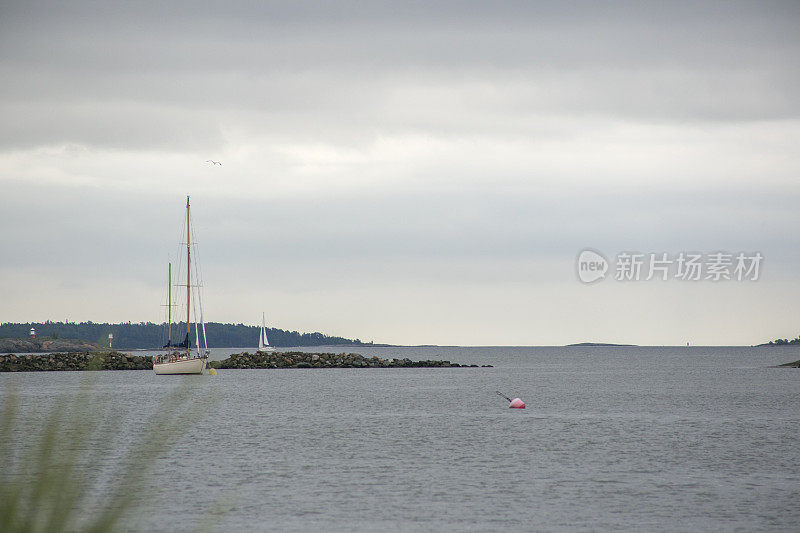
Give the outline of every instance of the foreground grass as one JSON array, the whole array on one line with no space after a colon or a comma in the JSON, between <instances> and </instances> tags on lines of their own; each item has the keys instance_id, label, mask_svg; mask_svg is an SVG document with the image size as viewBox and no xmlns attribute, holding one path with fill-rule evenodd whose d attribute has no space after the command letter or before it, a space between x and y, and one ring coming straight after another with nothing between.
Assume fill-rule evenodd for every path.
<instances>
[{"instance_id":1,"label":"foreground grass","mask_svg":"<svg viewBox=\"0 0 800 533\"><path fill-rule=\"evenodd\" d=\"M197 416L188 408L193 392L187 384L178 388L163 402L122 454L105 485L96 467L91 475L87 466L97 459L97 442L110 444L121 435L119 417L98 399L89 380L75 393L58 398L40 422L25 432L19 398L11 386L5 391L0 417L0 455L4 463L0 468L0 532L31 532L72 531L107 532L129 527L128 518L146 503L145 490L157 457L177 442L197 422Z\"/></svg>"}]
</instances>

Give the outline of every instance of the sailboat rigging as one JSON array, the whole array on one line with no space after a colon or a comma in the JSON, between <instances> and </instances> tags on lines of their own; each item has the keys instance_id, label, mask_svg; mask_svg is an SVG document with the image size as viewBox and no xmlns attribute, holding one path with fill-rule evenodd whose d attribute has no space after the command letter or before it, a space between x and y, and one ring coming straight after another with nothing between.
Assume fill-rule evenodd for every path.
<instances>
[{"instance_id":1,"label":"sailboat rigging","mask_svg":"<svg viewBox=\"0 0 800 533\"><path fill-rule=\"evenodd\" d=\"M179 344L172 344L172 282L171 263L169 264L168 317L168 338L167 343L164 347L169 351L165 354L155 357L153 367L156 374L202 374L206 367L209 354L205 330L200 292L199 274L195 275L197 279L195 285L192 284L192 238L190 208L190 199L187 195L186 208L186 285L179 284L186 289L186 335L184 341ZM195 328L195 349L193 353L190 339L191 333L193 302L195 295L198 299L194 306ZM201 350L201 331L202 333L202 353ZM195 269L197 269L195 258Z\"/></svg>"}]
</instances>

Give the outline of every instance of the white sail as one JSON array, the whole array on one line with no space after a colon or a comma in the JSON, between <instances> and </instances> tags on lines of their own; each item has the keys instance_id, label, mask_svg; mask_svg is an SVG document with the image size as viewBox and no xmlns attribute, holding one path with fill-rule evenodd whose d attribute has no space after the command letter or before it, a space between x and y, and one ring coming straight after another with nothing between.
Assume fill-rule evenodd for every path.
<instances>
[{"instance_id":1,"label":"white sail","mask_svg":"<svg viewBox=\"0 0 800 533\"><path fill-rule=\"evenodd\" d=\"M264 313L262 313L262 325L259 336L259 342L258 348L261 352L268 343L266 339L265 325L264 318Z\"/></svg>"},{"instance_id":2,"label":"white sail","mask_svg":"<svg viewBox=\"0 0 800 533\"><path fill-rule=\"evenodd\" d=\"M259 336L259 342L258 351L263 352L272 352L275 350L269 344L266 332L265 323L264 313L262 311L262 324Z\"/></svg>"}]
</instances>

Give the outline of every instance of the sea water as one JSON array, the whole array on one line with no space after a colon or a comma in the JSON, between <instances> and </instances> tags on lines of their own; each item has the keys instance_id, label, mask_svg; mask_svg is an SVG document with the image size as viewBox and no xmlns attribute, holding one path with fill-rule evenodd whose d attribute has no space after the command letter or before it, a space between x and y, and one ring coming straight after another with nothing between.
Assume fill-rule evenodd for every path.
<instances>
[{"instance_id":1,"label":"sea water","mask_svg":"<svg viewBox=\"0 0 800 533\"><path fill-rule=\"evenodd\" d=\"M188 407L196 421L176 445L152 455L146 504L126 520L125 529L188 531L211 524L219 531L555 531L600 530L656 531L741 530L797 531L800 515L800 370L773 366L800 358L797 348L685 347L380 347L338 348L301 348L307 351L355 351L367 356L448 360L464 364L492 364L494 368L220 370L217 376L158 376L148 371L93 372L94 403L110 407L121 422L113 441L92 441L88 467L98 479L109 477L147 421L177 387L188 383L193 393ZM16 386L24 412L57 401L62 393L78 390L86 372L0 374L0 387ZM525 400L526 410L513 410L495 391ZM240 350L214 350L214 359Z\"/></svg>"}]
</instances>

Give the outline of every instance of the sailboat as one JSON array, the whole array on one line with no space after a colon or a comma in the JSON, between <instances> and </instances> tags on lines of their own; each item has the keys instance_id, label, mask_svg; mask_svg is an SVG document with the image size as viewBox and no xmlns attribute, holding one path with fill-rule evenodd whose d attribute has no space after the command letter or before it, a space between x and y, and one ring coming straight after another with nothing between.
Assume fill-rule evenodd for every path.
<instances>
[{"instance_id":1,"label":"sailboat","mask_svg":"<svg viewBox=\"0 0 800 533\"><path fill-rule=\"evenodd\" d=\"M190 199L187 195L186 207L186 284L179 285L186 288L186 336L182 343L176 344L172 342L172 281L171 264L169 265L168 316L168 342L164 347L168 353L154 357L153 368L156 374L202 374L206 368L209 354L205 332L199 281L192 285L192 241L190 209ZM195 296L197 303L194 308L195 343L193 352L191 344L192 306ZM195 278L199 278L197 270L195 264ZM203 350L201 354L201 343Z\"/></svg>"},{"instance_id":2,"label":"sailboat","mask_svg":"<svg viewBox=\"0 0 800 533\"><path fill-rule=\"evenodd\" d=\"M266 332L265 323L264 313L262 311L262 324L260 332L259 339L258 352L273 352L276 350L269 345Z\"/></svg>"}]
</instances>

